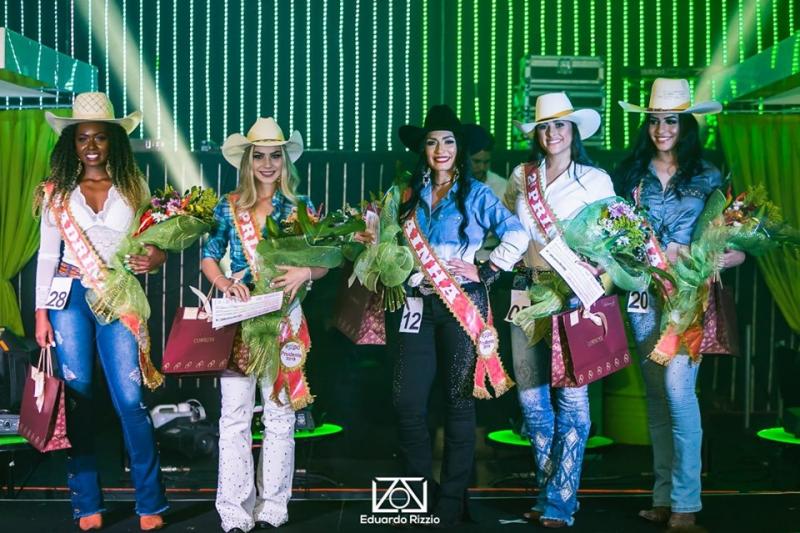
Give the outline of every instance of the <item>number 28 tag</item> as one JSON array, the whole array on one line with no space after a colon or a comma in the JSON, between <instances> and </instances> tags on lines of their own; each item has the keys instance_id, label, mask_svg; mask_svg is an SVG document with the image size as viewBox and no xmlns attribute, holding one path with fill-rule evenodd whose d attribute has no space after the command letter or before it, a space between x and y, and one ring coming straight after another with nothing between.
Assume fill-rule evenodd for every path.
<instances>
[{"instance_id":1,"label":"number 28 tag","mask_svg":"<svg viewBox=\"0 0 800 533\"><path fill-rule=\"evenodd\" d=\"M508 322L513 322L514 318L519 311L531 306L531 302L526 290L518 290L512 289L511 294L511 301L509 309L505 319Z\"/></svg>"},{"instance_id":2,"label":"number 28 tag","mask_svg":"<svg viewBox=\"0 0 800 533\"><path fill-rule=\"evenodd\" d=\"M47 309L58 310L64 309L71 289L73 278L69 277L54 277L48 293L46 305L42 307Z\"/></svg>"},{"instance_id":3,"label":"number 28 tag","mask_svg":"<svg viewBox=\"0 0 800 533\"><path fill-rule=\"evenodd\" d=\"M650 306L650 301L649 303L650 295L646 290L641 292L630 292L628 298L627 311L630 313L634 313L645 314L649 312Z\"/></svg>"},{"instance_id":4,"label":"number 28 tag","mask_svg":"<svg viewBox=\"0 0 800 533\"><path fill-rule=\"evenodd\" d=\"M421 297L407 297L405 305L403 309L399 331L402 333L419 333L421 325L422 313L422 308L423 302Z\"/></svg>"}]
</instances>

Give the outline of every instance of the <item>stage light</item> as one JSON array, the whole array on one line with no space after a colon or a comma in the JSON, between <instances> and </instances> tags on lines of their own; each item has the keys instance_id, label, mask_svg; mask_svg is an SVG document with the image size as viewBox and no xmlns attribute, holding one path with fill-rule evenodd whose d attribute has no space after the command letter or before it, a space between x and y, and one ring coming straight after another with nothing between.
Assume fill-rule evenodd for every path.
<instances>
[{"instance_id":1,"label":"stage light","mask_svg":"<svg viewBox=\"0 0 800 533\"><path fill-rule=\"evenodd\" d=\"M256 74L256 116L259 117L263 116L261 111L263 107L262 94L262 42L263 18L262 3L258 1L257 8L257 55L256 59L257 63Z\"/></svg>"},{"instance_id":2,"label":"stage light","mask_svg":"<svg viewBox=\"0 0 800 533\"><path fill-rule=\"evenodd\" d=\"M509 2L508 7L509 11L508 24L507 52L506 63L507 86L506 95L506 126L506 148L511 149L512 128L513 106L513 78L514 66L513 57L514 51L513 47L514 41L514 4Z\"/></svg>"},{"instance_id":3,"label":"stage light","mask_svg":"<svg viewBox=\"0 0 800 533\"><path fill-rule=\"evenodd\" d=\"M178 145L178 134L179 130L178 119L178 111L179 107L178 102L179 93L178 88L178 76L177 71L178 60L177 51L177 8L178 2L173 1L172 22L172 74L173 78L172 91L173 127L173 147ZM189 151L193 147L189 145ZM190 81L190 87L192 86ZM192 47L190 43L190 48Z\"/></svg>"},{"instance_id":4,"label":"stage light","mask_svg":"<svg viewBox=\"0 0 800 533\"><path fill-rule=\"evenodd\" d=\"M473 50L473 100L475 122L481 124L479 91L480 69L479 52L480 30L481 25L478 24L479 16L478 2L473 2L473 26L472 30ZM425 58L427 59L427 46ZM425 108L427 111L427 104ZM425 5L427 6L427 1ZM427 79L427 71L426 76Z\"/></svg>"},{"instance_id":5,"label":"stage light","mask_svg":"<svg viewBox=\"0 0 800 533\"><path fill-rule=\"evenodd\" d=\"M695 11L694 0L689 0L688 8L689 12L688 20L689 28L688 33L689 33L688 56L688 66L695 66L694 50L695 24Z\"/></svg>"},{"instance_id":6,"label":"stage light","mask_svg":"<svg viewBox=\"0 0 800 533\"><path fill-rule=\"evenodd\" d=\"M140 106L144 106L144 68L143 47L139 45L138 50L139 71L138 69L139 81L139 98ZM139 34L139 43L143 42L144 37L143 10L143 2L139 1L139 18L138 22ZM145 120L143 118L142 125L138 129L139 138L144 139L144 124ZM72 16L74 19L74 5L73 3ZM206 68L206 74L208 74L208 68ZM207 118L211 114L207 112Z\"/></svg>"},{"instance_id":7,"label":"stage light","mask_svg":"<svg viewBox=\"0 0 800 533\"><path fill-rule=\"evenodd\" d=\"M579 13L580 2L575 2L573 6L573 55L580 56L580 24L579 26L580 18L580 11ZM625 8L627 11L627 2L624 2Z\"/></svg>"},{"instance_id":8,"label":"stage light","mask_svg":"<svg viewBox=\"0 0 800 533\"><path fill-rule=\"evenodd\" d=\"M377 11L378 5L377 1L373 0L372 7L372 71L373 75L370 86L371 88L371 96L370 100L371 108L371 134L370 138L372 152L377 149L376 129L377 117L377 44L378 40L377 33Z\"/></svg>"},{"instance_id":9,"label":"stage light","mask_svg":"<svg viewBox=\"0 0 800 533\"><path fill-rule=\"evenodd\" d=\"M354 96L353 100L354 108L354 113L353 117L354 121L353 150L360 150L360 101L361 97L360 90L360 64L361 62L359 50L360 32L360 3L356 2L354 6L355 11L354 15L355 23L353 36L354 40Z\"/></svg>"},{"instance_id":10,"label":"stage light","mask_svg":"<svg viewBox=\"0 0 800 533\"><path fill-rule=\"evenodd\" d=\"M462 72L463 68L462 66L463 56L462 50L463 42L463 0L457 0L456 13L456 25L457 29L456 36L456 113L458 117L462 117L462 85L461 81L463 76ZM473 22L473 27L476 25Z\"/></svg>"},{"instance_id":11,"label":"stage light","mask_svg":"<svg viewBox=\"0 0 800 533\"><path fill-rule=\"evenodd\" d=\"M497 67L496 63L497 53L497 29L496 25L497 5L496 0L492 0L491 7L491 46L490 69L490 81L491 79L490 93L489 131L495 134L495 118L497 115L496 97L497 91Z\"/></svg>"},{"instance_id":12,"label":"stage light","mask_svg":"<svg viewBox=\"0 0 800 533\"><path fill-rule=\"evenodd\" d=\"M529 0L525 0L523 6L524 10L523 17L523 32L522 30L523 38L523 55L526 56L531 53L530 46L529 37L530 31L527 30L530 28L530 7Z\"/></svg>"},{"instance_id":13,"label":"stage light","mask_svg":"<svg viewBox=\"0 0 800 533\"><path fill-rule=\"evenodd\" d=\"M306 16L305 23L305 37L304 41L305 53L305 81L306 85L305 98L305 136L304 140L307 144L308 149L312 146L311 111L311 85L312 81L311 74L311 34L312 30L311 23L311 8L314 2L309 2L305 4L305 12ZM325 83L323 78L323 84Z\"/></svg>"},{"instance_id":14,"label":"stage light","mask_svg":"<svg viewBox=\"0 0 800 533\"><path fill-rule=\"evenodd\" d=\"M745 50L746 46L744 28L744 0L739 0L738 3L737 15L738 27L738 54L739 62L743 62L745 59ZM758 1L754 0L757 5Z\"/></svg>"},{"instance_id":15,"label":"stage light","mask_svg":"<svg viewBox=\"0 0 800 533\"><path fill-rule=\"evenodd\" d=\"M405 85L404 100L405 106L404 123L410 123L410 103L411 99L410 78L410 50L411 34L410 30L411 24L410 3L406 1L405 8L405 42L404 65L404 81Z\"/></svg>"},{"instance_id":16,"label":"stage light","mask_svg":"<svg viewBox=\"0 0 800 533\"><path fill-rule=\"evenodd\" d=\"M110 57L109 50L108 18L108 0L105 1L103 32L104 36L104 55L105 79L104 90L109 97L111 97L110 88L110 74L109 61Z\"/></svg>"},{"instance_id":17,"label":"stage light","mask_svg":"<svg viewBox=\"0 0 800 533\"><path fill-rule=\"evenodd\" d=\"M613 20L612 5L610 2L606 4L606 47L605 68L608 91L613 90L611 75L613 68L613 48L612 44L613 30ZM605 104L604 137L603 144L608 150L611 146L611 132L612 98L605 98Z\"/></svg>"},{"instance_id":18,"label":"stage light","mask_svg":"<svg viewBox=\"0 0 800 533\"><path fill-rule=\"evenodd\" d=\"M323 0L322 36L323 40L322 50L323 58L323 64L322 109L322 150L328 150L328 86L329 82L328 75L328 0ZM309 121L309 128L312 126Z\"/></svg>"},{"instance_id":19,"label":"stage light","mask_svg":"<svg viewBox=\"0 0 800 533\"><path fill-rule=\"evenodd\" d=\"M386 149L391 151L393 136L393 121L394 83L393 38L394 34L393 19L393 3L387 3L386 6L388 13L387 45L388 59L388 80L387 84L388 88L387 108Z\"/></svg>"},{"instance_id":20,"label":"stage light","mask_svg":"<svg viewBox=\"0 0 800 533\"><path fill-rule=\"evenodd\" d=\"M273 54L273 77L272 82L273 88L272 115L280 124L279 115L279 102L278 98L279 88L279 65L278 42L277 38L272 40ZM275 0L273 6L273 28L275 28L275 36L279 38L279 5L278 0Z\"/></svg>"},{"instance_id":21,"label":"stage light","mask_svg":"<svg viewBox=\"0 0 800 533\"><path fill-rule=\"evenodd\" d=\"M662 7L661 0L655 0L656 20L655 18L656 40L656 64L657 68L662 66L663 43L662 38L662 24L663 20L662 15Z\"/></svg>"},{"instance_id":22,"label":"stage light","mask_svg":"<svg viewBox=\"0 0 800 533\"><path fill-rule=\"evenodd\" d=\"M294 113L295 93L295 36L295 2L290 2L289 24L290 36L289 40L290 46L288 51L290 59L289 78L289 126L288 130L292 132L295 117Z\"/></svg>"},{"instance_id":23,"label":"stage light","mask_svg":"<svg viewBox=\"0 0 800 533\"><path fill-rule=\"evenodd\" d=\"M123 95L122 99L123 105L123 115L127 115L128 111L127 92L128 92L127 81L127 25L126 23L127 19L127 0L122 0L122 26L121 30L123 34L122 45L122 56L123 66L122 70L123 84ZM57 12L54 20L58 20ZM190 20L190 24L192 24L191 19ZM57 30L56 32L56 39L57 37Z\"/></svg>"},{"instance_id":24,"label":"stage light","mask_svg":"<svg viewBox=\"0 0 800 533\"><path fill-rule=\"evenodd\" d=\"M344 150L344 120L341 118L344 117L344 55L343 51L344 47L343 41L344 27L344 2L338 2L339 15L338 30L338 73L339 77L338 90L339 110L338 115L339 119L338 130L338 146L339 150Z\"/></svg>"},{"instance_id":25,"label":"stage light","mask_svg":"<svg viewBox=\"0 0 800 533\"><path fill-rule=\"evenodd\" d=\"M561 25L562 17L562 0L556 0L556 19L558 22L556 25L556 55L561 56L562 54L562 23Z\"/></svg>"},{"instance_id":26,"label":"stage light","mask_svg":"<svg viewBox=\"0 0 800 533\"><path fill-rule=\"evenodd\" d=\"M422 71L422 112L426 114L428 107L428 61L429 57L428 52L428 16L429 2L423 2L423 11L422 30L423 34Z\"/></svg>"},{"instance_id":27,"label":"stage light","mask_svg":"<svg viewBox=\"0 0 800 533\"><path fill-rule=\"evenodd\" d=\"M156 104L156 139L163 139L161 132L161 102L160 79L160 69L157 62L155 70L155 90L154 92ZM161 1L157 0L156 5L156 40L155 53L156 61L159 61L161 50L160 52L161 6ZM224 78L227 79L227 74Z\"/></svg>"},{"instance_id":28,"label":"stage light","mask_svg":"<svg viewBox=\"0 0 800 533\"><path fill-rule=\"evenodd\" d=\"M245 92L244 88L246 83L245 76L245 72L250 69L245 69L245 57L244 53L245 33L245 1L241 0L239 12L240 13L239 24L239 66L238 70L239 78L239 125L238 132L245 132ZM173 5L178 5L175 1ZM177 105L173 108L177 110Z\"/></svg>"},{"instance_id":29,"label":"stage light","mask_svg":"<svg viewBox=\"0 0 800 533\"><path fill-rule=\"evenodd\" d=\"M206 0L205 21L205 55L204 59L205 63L205 103L206 107L205 111L206 131L205 140L212 141L211 116L210 66L211 16L211 0ZM142 62L141 55L141 47L140 50L140 62ZM140 10L142 3L140 2Z\"/></svg>"},{"instance_id":30,"label":"stage light","mask_svg":"<svg viewBox=\"0 0 800 533\"><path fill-rule=\"evenodd\" d=\"M591 0L590 7L590 56L597 56L596 45L596 31L595 33L596 25L596 0Z\"/></svg>"},{"instance_id":31,"label":"stage light","mask_svg":"<svg viewBox=\"0 0 800 533\"><path fill-rule=\"evenodd\" d=\"M547 4L545 1L540 4L540 28L539 32L540 40L540 55L547 55L547 8L546 10Z\"/></svg>"},{"instance_id":32,"label":"stage light","mask_svg":"<svg viewBox=\"0 0 800 533\"><path fill-rule=\"evenodd\" d=\"M713 28L712 23L711 10L712 8L710 0L705 0L705 49L705 61L706 65L710 65L712 60L712 45L711 41L712 29Z\"/></svg>"},{"instance_id":33,"label":"stage light","mask_svg":"<svg viewBox=\"0 0 800 533\"><path fill-rule=\"evenodd\" d=\"M622 19L623 25L623 31L622 35L623 39L623 67L627 69L629 65L629 11L628 2L623 2L623 15ZM630 118L628 113L623 113L623 131L624 145L628 147L630 140ZM627 101L630 85L629 76L623 77L623 99Z\"/></svg>"},{"instance_id":34,"label":"stage light","mask_svg":"<svg viewBox=\"0 0 800 533\"><path fill-rule=\"evenodd\" d=\"M727 4L727 0L722 0L720 1L722 13L721 19L722 21L721 27L722 33L721 44L717 45L722 47L721 51L722 61L722 65L727 65L728 61L728 24L726 24L727 19L728 15Z\"/></svg>"},{"instance_id":35,"label":"stage light","mask_svg":"<svg viewBox=\"0 0 800 533\"><path fill-rule=\"evenodd\" d=\"M679 48L678 33L680 17L677 16L678 6L677 2L672 2L672 18L671 22L672 34L672 66L676 68L679 64Z\"/></svg>"}]
</instances>

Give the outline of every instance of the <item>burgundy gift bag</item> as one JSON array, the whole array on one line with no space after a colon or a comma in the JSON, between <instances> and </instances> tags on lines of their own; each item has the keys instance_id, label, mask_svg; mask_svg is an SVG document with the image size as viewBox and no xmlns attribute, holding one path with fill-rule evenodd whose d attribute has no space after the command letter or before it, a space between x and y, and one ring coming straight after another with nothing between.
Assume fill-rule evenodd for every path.
<instances>
[{"instance_id":1,"label":"burgundy gift bag","mask_svg":"<svg viewBox=\"0 0 800 533\"><path fill-rule=\"evenodd\" d=\"M237 330L239 324L231 324L218 329L213 329L206 310L209 307L179 307L174 318L162 359L162 373L173 375L198 375L223 372L228 366ZM207 299L201 303L207 303Z\"/></svg>"},{"instance_id":2,"label":"burgundy gift bag","mask_svg":"<svg viewBox=\"0 0 800 533\"><path fill-rule=\"evenodd\" d=\"M555 387L573 387L582 386L600 379L629 365L631 360L624 321L617 296L602 297L590 307L589 312L580 309L552 316L553 333L552 338L551 383Z\"/></svg>"},{"instance_id":3,"label":"burgundy gift bag","mask_svg":"<svg viewBox=\"0 0 800 533\"><path fill-rule=\"evenodd\" d=\"M42 348L37 367L30 366L23 393L19 423L19 434L29 441L32 446L41 452L46 452L70 448L71 444L67 436L66 425L65 400L65 386L63 381L53 375L50 348Z\"/></svg>"},{"instance_id":4,"label":"burgundy gift bag","mask_svg":"<svg viewBox=\"0 0 800 533\"><path fill-rule=\"evenodd\" d=\"M725 355L740 355L739 348L738 330L734 298L731 290L722 286L721 282L714 282L709 288L708 302L703 321L703 336L699 351L704 354Z\"/></svg>"},{"instance_id":5,"label":"burgundy gift bag","mask_svg":"<svg viewBox=\"0 0 800 533\"><path fill-rule=\"evenodd\" d=\"M348 287L348 280L352 273L352 263L348 263L343 267L342 280L334 311L335 326L354 343L360 345L385 345L386 339L384 306L382 296L368 290L356 279L352 285Z\"/></svg>"}]
</instances>

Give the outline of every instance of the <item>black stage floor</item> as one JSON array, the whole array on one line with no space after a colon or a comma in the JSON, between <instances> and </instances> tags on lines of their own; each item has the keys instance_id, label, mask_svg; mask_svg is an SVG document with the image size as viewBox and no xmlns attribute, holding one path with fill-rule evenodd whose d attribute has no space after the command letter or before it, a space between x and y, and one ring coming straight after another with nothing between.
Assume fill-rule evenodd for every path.
<instances>
[{"instance_id":1,"label":"black stage floor","mask_svg":"<svg viewBox=\"0 0 800 533\"><path fill-rule=\"evenodd\" d=\"M684 531L705 532L789 533L800 531L800 492L787 493L748 493L704 494L704 510L700 513L698 526ZM289 503L290 521L278 530L288 532L395 532L400 530L415 531L423 529L365 524L360 524L361 516L371 516L371 504L368 494L349 492L345 494L320 492L309 494L303 491ZM649 524L636 516L637 511L649 503L649 494L612 492L605 494L590 493L580 495L581 508L571 532L661 532L667 528ZM468 532L501 532L546 531L546 529L524 522L520 515L532 502L530 494L508 491L491 492L475 491L471 496L470 508L474 522L461 524L454 530ZM55 533L77 531L69 517L70 503L64 499L24 500L0 500L0 531L7 532ZM173 500L171 509L165 516L168 524L167 531L200 533L221 531L210 494L203 498ZM104 531L113 532L138 531L138 522L133 515L133 502L114 500L109 502Z\"/></svg>"}]
</instances>

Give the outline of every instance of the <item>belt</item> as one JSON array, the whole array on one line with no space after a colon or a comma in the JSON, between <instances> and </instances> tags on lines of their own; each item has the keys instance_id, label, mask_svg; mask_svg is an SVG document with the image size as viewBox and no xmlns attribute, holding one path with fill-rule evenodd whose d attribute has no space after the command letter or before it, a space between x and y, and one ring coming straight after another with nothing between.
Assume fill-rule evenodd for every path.
<instances>
[{"instance_id":1,"label":"belt","mask_svg":"<svg viewBox=\"0 0 800 533\"><path fill-rule=\"evenodd\" d=\"M81 278L81 272L79 268L73 265L66 263L62 261L59 264L57 272L58 276L59 277Z\"/></svg>"}]
</instances>

